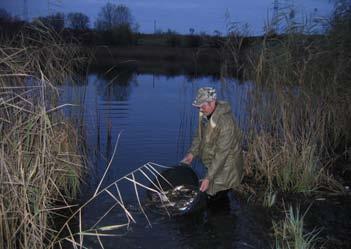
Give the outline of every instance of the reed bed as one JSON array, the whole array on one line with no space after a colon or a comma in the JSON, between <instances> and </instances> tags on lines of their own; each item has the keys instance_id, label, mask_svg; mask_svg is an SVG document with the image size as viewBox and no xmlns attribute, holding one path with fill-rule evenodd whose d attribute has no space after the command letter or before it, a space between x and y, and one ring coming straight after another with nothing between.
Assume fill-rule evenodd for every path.
<instances>
[{"instance_id":1,"label":"reed bed","mask_svg":"<svg viewBox=\"0 0 351 249\"><path fill-rule=\"evenodd\" d=\"M345 11L343 19L341 14L335 14L339 19L334 18L328 22L329 26L325 35L315 35L312 28L306 24L287 24L288 29L280 36L265 36L262 41L246 51L245 68L245 77L254 81L256 85L249 94L250 130L247 134L248 151L246 155L246 176L252 180L250 185L252 191L265 193L269 195L262 198L269 204L277 192L300 193L312 193L318 190L343 191L342 185L335 180L331 173L334 165L341 158L349 160L349 149L351 138L350 130L351 100L351 89L349 85L350 78L348 73L351 69L349 45L346 41L350 39L349 25L344 24L350 22L350 6L349 11ZM338 28L337 36L334 31Z\"/></svg>"},{"instance_id":2,"label":"reed bed","mask_svg":"<svg viewBox=\"0 0 351 249\"><path fill-rule=\"evenodd\" d=\"M56 226L53 219L62 215L65 210L70 208L70 204L78 192L79 184L84 168L83 159L80 152L80 143L77 133L70 123L62 116L61 109L70 104L58 105L58 91L55 86L68 79L81 61L77 48L73 45L63 43L58 34L39 24L24 29L12 40L3 40L0 47L0 184L0 248L45 248L56 234Z\"/></svg>"},{"instance_id":3,"label":"reed bed","mask_svg":"<svg viewBox=\"0 0 351 249\"><path fill-rule=\"evenodd\" d=\"M250 132L248 136L249 148L247 155L247 162L250 166L249 173L255 178L257 182L265 182L265 186L286 192L312 192L322 188L326 188L332 190L337 190L341 188L328 174L328 168L330 168L337 158L335 151L338 147L344 136L343 131L340 127L336 129L337 110L333 111L332 107L328 104L319 100L320 96L312 96L300 92L294 93L292 88L288 90L276 88L267 92L260 92L259 98L255 98L253 102L255 106L251 108L251 127L255 127Z\"/></svg>"},{"instance_id":4,"label":"reed bed","mask_svg":"<svg viewBox=\"0 0 351 249\"><path fill-rule=\"evenodd\" d=\"M241 43L232 42L233 47L227 46L227 54L233 57L231 61L241 72L245 80L251 80L254 84L247 96L247 103L249 115L249 126L245 135L247 148L245 155L245 178L241 190L250 196L250 200L261 202L264 206L278 210L286 203L286 196L291 201L300 201L296 194L312 195L318 192L342 194L345 190L340 178L336 178L334 169L341 160L350 162L351 128L351 88L350 84L351 56L350 44L351 38L351 8L350 1L337 1L334 13L329 20L322 20L325 28L323 35L317 32L315 23L298 23L283 14L278 18L280 23L270 23L276 27L286 27L280 34L269 32L261 40L245 48L236 45ZM315 243L319 243L319 230L306 231L304 227L304 218L307 211L301 215L299 208L294 209L290 206L283 219L272 218L274 242L272 248L282 249L287 248L317 248ZM240 41L240 31L232 33ZM275 29L268 27L270 31Z\"/></svg>"}]
</instances>

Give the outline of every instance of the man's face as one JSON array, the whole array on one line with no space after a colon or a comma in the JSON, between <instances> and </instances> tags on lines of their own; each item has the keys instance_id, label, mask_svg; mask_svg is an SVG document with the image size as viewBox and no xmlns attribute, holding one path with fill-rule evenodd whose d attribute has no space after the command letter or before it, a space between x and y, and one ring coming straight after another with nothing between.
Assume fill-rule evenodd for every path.
<instances>
[{"instance_id":1,"label":"man's face","mask_svg":"<svg viewBox=\"0 0 351 249\"><path fill-rule=\"evenodd\" d=\"M201 112L205 115L208 116L213 113L213 110L214 112L216 106L215 101L209 101L211 102L206 102L202 104L198 107Z\"/></svg>"}]
</instances>

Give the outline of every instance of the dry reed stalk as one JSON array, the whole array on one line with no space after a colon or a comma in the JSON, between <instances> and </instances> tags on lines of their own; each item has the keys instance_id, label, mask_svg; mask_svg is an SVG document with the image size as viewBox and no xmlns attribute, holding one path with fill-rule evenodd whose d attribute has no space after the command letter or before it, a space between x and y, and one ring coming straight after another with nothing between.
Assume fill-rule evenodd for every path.
<instances>
[{"instance_id":1,"label":"dry reed stalk","mask_svg":"<svg viewBox=\"0 0 351 249\"><path fill-rule=\"evenodd\" d=\"M2 217L0 224L0 245L4 248L63 248L65 241L70 243L73 248L87 248L83 245L85 236L95 236L103 249L102 236L114 236L123 228L129 228L130 223L137 222L126 206L118 185L121 180L131 183L140 208L150 224L148 217L142 206L139 188L157 193L162 201L162 189L159 182L155 183L152 179L162 177L156 168L164 167L150 162L120 179L101 189L104 176L91 199L78 208L70 203L77 193L82 173L84 169L83 160L79 153L79 140L74 128L60 115L60 110L71 104L58 104L58 90L54 87L69 78L80 61L79 54L75 46L67 46L57 34L49 32L41 25L32 28L33 34L29 35L24 33L15 44L9 43L0 47L0 116L3 121L0 126L1 137L0 150L0 180L1 184L0 195L0 213ZM98 220L95 224L89 227L85 227L83 221L83 212L87 206L103 194L107 194L115 202ZM104 225L105 219L116 206L124 213L126 219L125 223ZM55 225L55 217L62 217L64 221L62 226ZM139 177L147 181L152 188L139 181ZM111 159L104 175L108 172L112 159ZM78 219L78 228L75 224ZM68 212L72 213L66 218ZM66 214L61 212L67 210Z\"/></svg>"},{"instance_id":2,"label":"dry reed stalk","mask_svg":"<svg viewBox=\"0 0 351 249\"><path fill-rule=\"evenodd\" d=\"M0 127L0 185L0 211L1 215L0 228L0 248L45 248L56 233L53 218L61 211L73 207L67 203L76 195L83 170L83 162L80 154L77 136L70 125L60 113L60 109L65 106L57 106L57 90L54 85L67 79L79 61L75 59L78 52L74 46L63 46L62 40L55 34L45 33L42 27L34 27L30 37L27 30L20 34L16 42L3 41L0 50L0 116L2 121Z\"/></svg>"},{"instance_id":3,"label":"dry reed stalk","mask_svg":"<svg viewBox=\"0 0 351 249\"><path fill-rule=\"evenodd\" d=\"M128 184L129 182L131 188L134 188L135 198L138 204L138 207L150 226L152 226L151 222L141 201L141 197L139 192L139 188L145 190L158 194L160 201L164 201L163 199L165 195L160 191L161 187L160 183L153 178L157 176L163 177L156 168L167 168L169 167L150 162L145 164L124 176L114 181L102 189L100 183L94 193L94 194L71 215L65 222L54 237L49 245L49 248L62 245L66 240L73 246L79 246L84 248L84 239L87 237L95 237L99 242L100 247L104 248L103 242L100 237L121 236L128 232L131 223L136 223L136 220L131 213L123 200L123 195L119 189L119 184ZM82 220L82 216L91 205L103 194L107 194L114 201L102 215L98 219L93 225L85 225ZM118 206L125 215L125 223L111 224L105 218ZM78 218L78 229L74 229L74 220ZM142 182L145 181L150 185L148 186ZM108 171L109 167L107 165L105 173ZM108 165L112 162L113 158L112 157ZM67 236L63 236L63 234L68 234ZM115 147L117 147L117 142Z\"/></svg>"},{"instance_id":4,"label":"dry reed stalk","mask_svg":"<svg viewBox=\"0 0 351 249\"><path fill-rule=\"evenodd\" d=\"M321 188L336 191L342 191L342 187L328 172L336 160L342 155L346 155L351 141L350 125L351 105L349 78L346 73L351 70L351 65L347 58L351 54L345 50L345 40L349 39L349 32L345 32L343 36L333 34L322 36L308 35L308 31L312 29L305 24L293 26L288 24L289 29L281 36L267 36L246 53L245 66L246 78L255 82L256 86L249 95L250 129L247 136L249 150L246 156L246 172L248 176L254 176L256 186L264 186L266 193L273 193L277 191L300 192L309 193ZM348 20L351 12L347 10Z\"/></svg>"}]
</instances>

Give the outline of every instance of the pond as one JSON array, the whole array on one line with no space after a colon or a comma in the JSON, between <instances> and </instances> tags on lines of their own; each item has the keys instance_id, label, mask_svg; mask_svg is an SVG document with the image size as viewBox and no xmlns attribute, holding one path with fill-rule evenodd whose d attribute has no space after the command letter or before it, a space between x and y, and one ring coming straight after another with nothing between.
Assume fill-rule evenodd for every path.
<instances>
[{"instance_id":1,"label":"pond","mask_svg":"<svg viewBox=\"0 0 351 249\"><path fill-rule=\"evenodd\" d=\"M86 142L85 146L89 161L88 175L84 180L86 184L82 185L81 203L85 203L95 192L101 182L100 190L149 162L153 162L155 167L161 170L156 164L163 166L175 166L182 159L190 145L198 119L198 110L191 105L198 88L205 86L211 86L217 89L218 98L230 102L235 119L241 128L245 131L247 124L249 98L253 85L249 82L244 82L231 78L221 78L216 74L195 75L179 69L175 70L167 66L167 70L145 71L123 66L115 68L107 74L106 70L94 69L77 85L66 84L62 86L62 102L79 105L65 109L65 114L83 126L81 131ZM108 234L109 236L93 236L86 233L83 245L88 248L238 248L271 248L270 236L272 217L269 210L252 205L232 194L229 201L190 216L178 217L169 217L158 213L148 206L144 188L139 188L136 196L135 187L131 182L118 184L118 191L104 192L96 197L83 210L81 216L82 230L92 228L110 228L115 225L128 223L127 227L110 231L100 230L99 234ZM350 199L343 196L328 197L324 195L323 198L314 197L296 201L302 206L302 210L309 210L305 218L307 230L311 231L315 228L321 228L320 236L326 248L349 248L351 216L348 211L351 205ZM126 211L115 203L120 190L125 206L133 220L126 219ZM206 173L201 164L196 160L192 167L200 179ZM102 182L103 174L111 161L110 167ZM146 186L150 183L139 181Z\"/></svg>"},{"instance_id":2,"label":"pond","mask_svg":"<svg viewBox=\"0 0 351 249\"><path fill-rule=\"evenodd\" d=\"M218 98L230 102L233 110L233 114L240 126L245 129L247 94L251 87L250 82L240 82L234 79L224 79L208 76L193 78L183 75L174 76L146 74L140 74L126 69L113 76L97 72L91 72L82 84L73 86L68 84L62 87L62 97L64 103L78 103L82 108L70 108L65 110L67 115L83 121L88 153L91 164L87 183L83 188L82 200L88 199L94 192L99 183L112 156L119 134L120 136L116 154L112 159L112 164L101 186L106 186L148 162L169 166L176 165L182 159L190 145L197 124L198 110L191 105L198 88L204 86L211 86L217 89ZM263 210L248 205L234 196L230 197L230 202L194 215L182 217L170 217L158 214L146 209L149 222L142 213L135 199L135 193L132 186L122 186L121 190L126 206L137 222L130 225L127 232L123 231L121 236L97 238L93 236L85 239L84 245L90 248L98 248L101 242L105 248L265 248L269 248L266 233L270 228ZM94 224L113 205L114 201L109 194L100 196L84 210L82 216L84 225ZM125 214L120 208L112 211L101 221L105 225L111 225L122 221ZM200 178L205 174L204 169L198 161L191 166ZM140 190L141 203L146 195Z\"/></svg>"}]
</instances>

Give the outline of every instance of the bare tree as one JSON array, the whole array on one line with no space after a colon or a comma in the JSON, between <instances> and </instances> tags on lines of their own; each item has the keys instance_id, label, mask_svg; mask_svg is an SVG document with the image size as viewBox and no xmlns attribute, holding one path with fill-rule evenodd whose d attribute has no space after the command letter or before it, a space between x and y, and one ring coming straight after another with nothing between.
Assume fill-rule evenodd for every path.
<instances>
[{"instance_id":1,"label":"bare tree","mask_svg":"<svg viewBox=\"0 0 351 249\"><path fill-rule=\"evenodd\" d=\"M95 25L98 30L110 30L117 27L122 26L128 26L131 28L133 21L133 19L130 11L128 7L124 5L118 5L111 3L107 3L105 6L104 5L98 15Z\"/></svg>"},{"instance_id":2,"label":"bare tree","mask_svg":"<svg viewBox=\"0 0 351 249\"><path fill-rule=\"evenodd\" d=\"M85 30L89 28L89 17L86 15L82 13L78 12L72 12L67 15L67 26L73 29L78 30Z\"/></svg>"}]
</instances>

